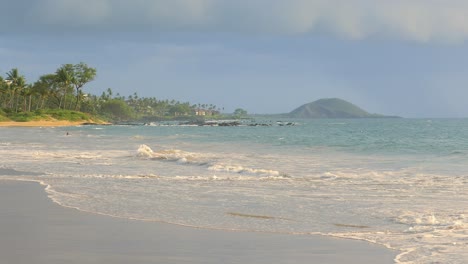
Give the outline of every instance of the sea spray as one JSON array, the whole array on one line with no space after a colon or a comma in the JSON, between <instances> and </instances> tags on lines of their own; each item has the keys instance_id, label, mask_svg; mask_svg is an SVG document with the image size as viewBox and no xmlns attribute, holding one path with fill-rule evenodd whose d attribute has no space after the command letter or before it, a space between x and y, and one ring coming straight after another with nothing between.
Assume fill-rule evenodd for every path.
<instances>
[{"instance_id":1,"label":"sea spray","mask_svg":"<svg viewBox=\"0 0 468 264\"><path fill-rule=\"evenodd\" d=\"M154 154L153 150L149 147L148 146L143 144L144 145L140 145L137 151L137 156L139 157L152 158Z\"/></svg>"}]
</instances>

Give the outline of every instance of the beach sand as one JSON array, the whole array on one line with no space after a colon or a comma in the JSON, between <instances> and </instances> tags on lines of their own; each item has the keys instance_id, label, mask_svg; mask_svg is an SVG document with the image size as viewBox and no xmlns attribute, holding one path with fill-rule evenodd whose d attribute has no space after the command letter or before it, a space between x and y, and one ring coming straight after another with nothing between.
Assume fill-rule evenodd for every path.
<instances>
[{"instance_id":1,"label":"beach sand","mask_svg":"<svg viewBox=\"0 0 468 264\"><path fill-rule=\"evenodd\" d=\"M39 121L18 122L12 121L4 121L0 122L0 127L49 127L70 126L75 126L82 125L86 123L90 124L94 122L90 121L77 121L55 120L41 120ZM109 123L102 122L102 124L107 124Z\"/></svg>"},{"instance_id":2,"label":"beach sand","mask_svg":"<svg viewBox=\"0 0 468 264\"><path fill-rule=\"evenodd\" d=\"M204 263L322 263L392 263L396 253L381 247L360 241L346 240L317 236L301 236L245 232L237 232L197 229L155 222L136 221L92 214L60 206L52 202L46 195L44 187L37 183L0 180L0 263L19 264L27 263L44 264L80 264L97 263L101 264L156 263Z\"/></svg>"}]
</instances>

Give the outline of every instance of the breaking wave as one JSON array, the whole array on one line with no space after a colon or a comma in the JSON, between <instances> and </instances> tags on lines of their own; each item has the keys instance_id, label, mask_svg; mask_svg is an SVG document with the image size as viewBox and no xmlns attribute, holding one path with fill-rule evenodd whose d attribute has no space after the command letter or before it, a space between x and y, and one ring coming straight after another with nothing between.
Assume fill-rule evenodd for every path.
<instances>
[{"instance_id":1,"label":"breaking wave","mask_svg":"<svg viewBox=\"0 0 468 264\"><path fill-rule=\"evenodd\" d=\"M197 153L188 152L176 149L167 149L154 152L149 146L142 144L144 145L140 145L137 151L137 157L150 159L155 160L175 161L176 162L185 164L204 165L208 163L213 157L209 155L205 155Z\"/></svg>"},{"instance_id":2,"label":"breaking wave","mask_svg":"<svg viewBox=\"0 0 468 264\"><path fill-rule=\"evenodd\" d=\"M139 146L136 157L154 160L171 161L181 164L204 166L208 171L215 172L221 172L225 173L247 175L263 177L270 177L279 179L290 178L288 175L279 171L275 170L260 168L252 168L240 165L225 164L218 161L221 157L211 154L204 154L191 152L187 152L182 150L174 149L154 151L148 146L143 144Z\"/></svg>"}]
</instances>

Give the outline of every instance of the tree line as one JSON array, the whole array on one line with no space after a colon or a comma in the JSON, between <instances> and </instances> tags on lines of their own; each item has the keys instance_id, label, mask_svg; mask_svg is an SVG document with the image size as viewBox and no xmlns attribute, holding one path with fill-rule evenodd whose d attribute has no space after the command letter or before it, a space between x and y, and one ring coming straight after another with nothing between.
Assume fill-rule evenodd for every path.
<instances>
[{"instance_id":1,"label":"tree line","mask_svg":"<svg viewBox=\"0 0 468 264\"><path fill-rule=\"evenodd\" d=\"M82 88L88 83L94 79L96 75L96 69L88 66L84 63L77 64L65 64L58 68L55 73L42 75L38 80L33 83L27 83L26 79L16 67L7 72L5 79L0 75L0 105L4 111L17 113L21 111L28 112L46 108L51 109L66 109L79 111L86 94L83 93Z\"/></svg>"},{"instance_id":2,"label":"tree line","mask_svg":"<svg viewBox=\"0 0 468 264\"><path fill-rule=\"evenodd\" d=\"M154 97L139 97L137 93L127 96L115 95L110 87L99 96L82 92L85 86L96 78L97 70L82 62L77 64L63 64L53 73L43 75L37 80L30 84L16 67L6 73L5 77L0 76L0 106L2 111L7 114L26 113L31 113L47 109L57 109L78 111L116 121L131 120L143 118L169 118L189 116L219 116L221 109L212 104L191 104L187 102L181 102L174 100L159 100Z\"/></svg>"}]
</instances>

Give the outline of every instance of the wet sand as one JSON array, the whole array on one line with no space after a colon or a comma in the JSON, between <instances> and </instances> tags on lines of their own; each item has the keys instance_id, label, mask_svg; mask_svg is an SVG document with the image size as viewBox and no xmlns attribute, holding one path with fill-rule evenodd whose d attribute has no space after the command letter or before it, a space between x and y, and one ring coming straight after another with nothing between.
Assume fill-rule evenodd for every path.
<instances>
[{"instance_id":1,"label":"wet sand","mask_svg":"<svg viewBox=\"0 0 468 264\"><path fill-rule=\"evenodd\" d=\"M234 232L189 228L169 224L121 219L87 213L57 205L47 198L44 187L37 183L27 182L6 181L0 179L0 263L18 264L22 263L49 264L75 263L80 264L97 263L101 264L158 263L178 264L183 263L244 263L318 263L322 264L355 263L394 263L393 259L397 253L375 245L360 241L346 240L317 236L303 236L242 232Z\"/></svg>"}]
</instances>

